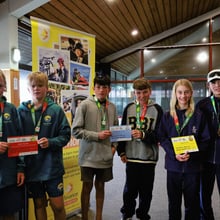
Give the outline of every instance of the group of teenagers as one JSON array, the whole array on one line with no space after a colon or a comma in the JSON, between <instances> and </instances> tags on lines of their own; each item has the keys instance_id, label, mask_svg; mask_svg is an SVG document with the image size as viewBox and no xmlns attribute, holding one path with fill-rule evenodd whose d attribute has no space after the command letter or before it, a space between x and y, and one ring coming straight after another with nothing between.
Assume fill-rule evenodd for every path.
<instances>
[{"instance_id":1,"label":"group of teenagers","mask_svg":"<svg viewBox=\"0 0 220 220\"><path fill-rule=\"evenodd\" d=\"M134 100L123 109L121 125L130 125L132 139L128 141L120 141L116 143L110 141L111 134L110 127L118 125L118 119L115 105L107 99L111 89L110 79L106 76L96 76L93 83L94 95L81 102L76 112L72 127L72 135L80 140L79 157L79 164L81 171L82 189L81 198L82 220L89 220L88 212L90 204L90 194L94 184L96 191L95 195L96 201L96 220L102 220L105 188L105 183L113 178L112 170L114 153L117 154L125 165L125 183L123 191L123 203L120 209L122 220L130 220L135 214L137 219L144 220L150 219L149 211L152 199L156 165L159 158L158 152L161 146L165 152L165 168L167 172L167 180L168 210L169 220L192 220L214 220L212 204L212 195L215 181L215 177L220 191L220 112L219 108L220 102L220 69L216 69L209 72L207 76L207 83L210 95L203 98L198 103L194 103L192 83L187 79L179 79L173 84L169 110L164 111L161 106L151 99L152 88L150 82L144 78L139 78L133 81ZM172 138L190 137L194 135L198 151L185 151L178 154L174 149ZM182 213L182 198L184 198L184 213Z\"/></svg>"},{"instance_id":2,"label":"group of teenagers","mask_svg":"<svg viewBox=\"0 0 220 220\"><path fill-rule=\"evenodd\" d=\"M203 98L198 103L194 104L192 83L186 79L179 79L174 83L170 100L170 107L169 111L164 112L161 106L151 100L152 87L149 81L144 78L136 79L133 83L134 101L130 103L124 108L121 125L130 125L132 140L128 141L111 142L111 134L110 127L119 125L116 107L108 98L111 88L110 78L106 75L96 75L93 81L93 94L81 102L76 111L71 128L62 108L47 97L48 87L48 79L46 74L41 72L30 72L27 77L27 85L32 99L22 102L18 108L7 101L3 94L6 89L6 80L4 74L0 69L0 220L15 220L15 214L24 207L24 191L33 199L36 220L47 220L46 208L49 202L53 212L55 220L66 220L63 194L64 192L63 184L64 166L63 168L62 148L69 142L71 135L80 140L78 161L80 166L82 186L81 197L81 204L82 220L89 220L90 194L94 185L96 191L95 195L96 203L96 220L102 220L105 191L105 182L113 180L113 158L116 153L126 165L126 176L123 194L123 203L121 208L122 220L131 219L134 215L141 220L147 220L151 218L149 214L155 177L155 169L159 156L159 148L162 147L165 151L165 167L167 171L167 187L169 220L182 220L182 197L184 197L184 220L214 220L212 205L212 194L216 177L219 190L220 187L220 70L216 69L208 72L207 79L210 96ZM8 157L8 136L37 135L38 153L20 157ZM176 154L171 139L176 137L191 136L195 138L199 151Z\"/></svg>"}]
</instances>

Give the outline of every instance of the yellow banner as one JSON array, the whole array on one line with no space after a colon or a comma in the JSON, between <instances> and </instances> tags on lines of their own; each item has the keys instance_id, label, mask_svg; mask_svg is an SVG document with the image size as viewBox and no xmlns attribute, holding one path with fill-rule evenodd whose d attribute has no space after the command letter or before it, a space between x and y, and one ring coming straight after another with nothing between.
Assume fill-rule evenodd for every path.
<instances>
[{"instance_id":1,"label":"yellow banner","mask_svg":"<svg viewBox=\"0 0 220 220\"><path fill-rule=\"evenodd\" d=\"M78 141L76 140L72 137L71 141L70 141L69 145L63 148L63 155L65 171L65 174L63 178L64 182L64 200L65 208L67 216L71 215L80 211L81 207L80 199L81 189L82 185L80 179L80 169L78 165L78 154L79 146L77 145L73 146L72 144L78 144ZM33 203L32 199L29 199L29 206L28 219L35 219L34 214L34 210ZM47 208L48 220L54 220L53 213L49 204Z\"/></svg>"},{"instance_id":2,"label":"yellow banner","mask_svg":"<svg viewBox=\"0 0 220 220\"><path fill-rule=\"evenodd\" d=\"M32 71L41 71L48 75L48 79L56 83L68 84L74 87L70 89L75 89L75 88L84 90L84 89L88 90L89 89L92 94L92 87L90 86L95 74L95 36L84 32L79 31L63 26L43 20L31 17L32 34ZM74 86L80 74L81 81L83 78L84 82L77 83L77 86ZM59 66L62 64L62 67Z\"/></svg>"},{"instance_id":3,"label":"yellow banner","mask_svg":"<svg viewBox=\"0 0 220 220\"><path fill-rule=\"evenodd\" d=\"M48 75L49 83L49 89L48 94L53 101L62 106L66 114L68 120L71 126L74 115L74 111L77 107L76 98L86 98L88 93L92 94L92 82L95 75L95 36L84 32L79 31L63 26L43 20L37 18L31 17L32 35L32 71L41 71ZM69 143L63 150L63 155L65 172L64 179L64 198L66 214L68 216L79 211L81 207L80 201L81 187L82 187L80 179L80 169L78 165L78 158L79 142L72 137ZM34 219L33 201L29 199L29 219ZM50 207L48 205L48 219L53 220L53 214ZM67 94L62 96L61 92L69 90ZM66 106L72 104L68 110Z\"/></svg>"}]
</instances>

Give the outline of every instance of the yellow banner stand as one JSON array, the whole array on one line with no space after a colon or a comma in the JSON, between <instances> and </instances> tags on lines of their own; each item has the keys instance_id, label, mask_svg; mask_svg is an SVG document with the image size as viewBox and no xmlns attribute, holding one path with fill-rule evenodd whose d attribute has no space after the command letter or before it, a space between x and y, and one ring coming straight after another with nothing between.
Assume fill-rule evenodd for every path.
<instances>
[{"instance_id":1,"label":"yellow banner stand","mask_svg":"<svg viewBox=\"0 0 220 220\"><path fill-rule=\"evenodd\" d=\"M63 148L63 155L65 171L64 180L64 201L66 213L67 216L70 216L79 212L81 208L80 199L81 188L82 186L80 179L80 169L78 165L78 150L79 148L78 141L76 140L72 137L70 142L67 146ZM29 220L35 219L34 212L34 208L32 199L29 199L28 218ZM48 220L54 220L53 213L50 206L48 204L47 210L48 216Z\"/></svg>"},{"instance_id":2,"label":"yellow banner stand","mask_svg":"<svg viewBox=\"0 0 220 220\"><path fill-rule=\"evenodd\" d=\"M59 90L69 90L73 93L78 90L73 85L72 79L74 70L77 69L84 72L85 78L87 75L90 86L95 74L95 36L84 32L79 31L37 18L31 17L32 37L32 71L44 71L49 77L52 73L56 75L57 63L57 58L62 57L65 61L66 67L68 70L68 80L60 82L56 82L56 80L52 79L55 91L58 93L56 98L59 97L57 104L61 104L61 95ZM64 179L64 196L65 208L67 216L73 215L73 214L78 212L81 208L80 197L82 185L80 178L80 168L78 165L78 160L79 142L72 137L68 145L63 148L63 155L65 172ZM84 50L88 52L88 59L87 63L79 63L73 60L72 59L70 54L71 50L69 50L71 40L78 44L83 45ZM33 201L29 198L28 205L28 219L31 220L35 219ZM49 205L48 208L48 220L53 220L53 213ZM92 93L92 86L86 87L82 85L79 88L87 89L88 93ZM71 112L66 112L68 120L71 124Z\"/></svg>"}]
</instances>

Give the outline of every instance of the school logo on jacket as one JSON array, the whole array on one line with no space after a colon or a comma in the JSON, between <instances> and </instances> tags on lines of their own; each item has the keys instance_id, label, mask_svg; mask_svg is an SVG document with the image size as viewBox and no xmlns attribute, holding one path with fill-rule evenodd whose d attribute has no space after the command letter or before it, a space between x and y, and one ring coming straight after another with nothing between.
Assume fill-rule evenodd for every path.
<instances>
[{"instance_id":1,"label":"school logo on jacket","mask_svg":"<svg viewBox=\"0 0 220 220\"><path fill-rule=\"evenodd\" d=\"M11 120L11 115L8 113L4 113L3 118L4 116L4 120L8 122L9 121Z\"/></svg>"},{"instance_id":2,"label":"school logo on jacket","mask_svg":"<svg viewBox=\"0 0 220 220\"><path fill-rule=\"evenodd\" d=\"M47 123L51 122L51 116L50 115L46 115L45 117L44 115L44 121Z\"/></svg>"}]
</instances>

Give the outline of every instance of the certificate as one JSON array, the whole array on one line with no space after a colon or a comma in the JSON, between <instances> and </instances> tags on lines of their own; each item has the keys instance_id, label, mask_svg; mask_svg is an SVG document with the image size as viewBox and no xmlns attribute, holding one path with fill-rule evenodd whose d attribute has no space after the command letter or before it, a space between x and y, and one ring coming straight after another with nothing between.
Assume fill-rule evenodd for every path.
<instances>
[{"instance_id":1,"label":"certificate","mask_svg":"<svg viewBox=\"0 0 220 220\"><path fill-rule=\"evenodd\" d=\"M174 149L176 155L185 153L186 152L194 152L199 151L196 141L193 135L188 135L190 136L184 136L172 138L171 139Z\"/></svg>"},{"instance_id":2,"label":"certificate","mask_svg":"<svg viewBox=\"0 0 220 220\"><path fill-rule=\"evenodd\" d=\"M28 155L37 154L38 152L38 145L37 141L38 137L37 135L32 135L30 136L24 136L8 137L7 141L9 146L8 149L8 157L12 157Z\"/></svg>"},{"instance_id":3,"label":"certificate","mask_svg":"<svg viewBox=\"0 0 220 220\"><path fill-rule=\"evenodd\" d=\"M131 134L131 126L129 125L124 125L122 126L111 126L110 129L111 133L112 131L112 137L111 135L110 140L111 142L126 141L130 141L132 139Z\"/></svg>"}]
</instances>

